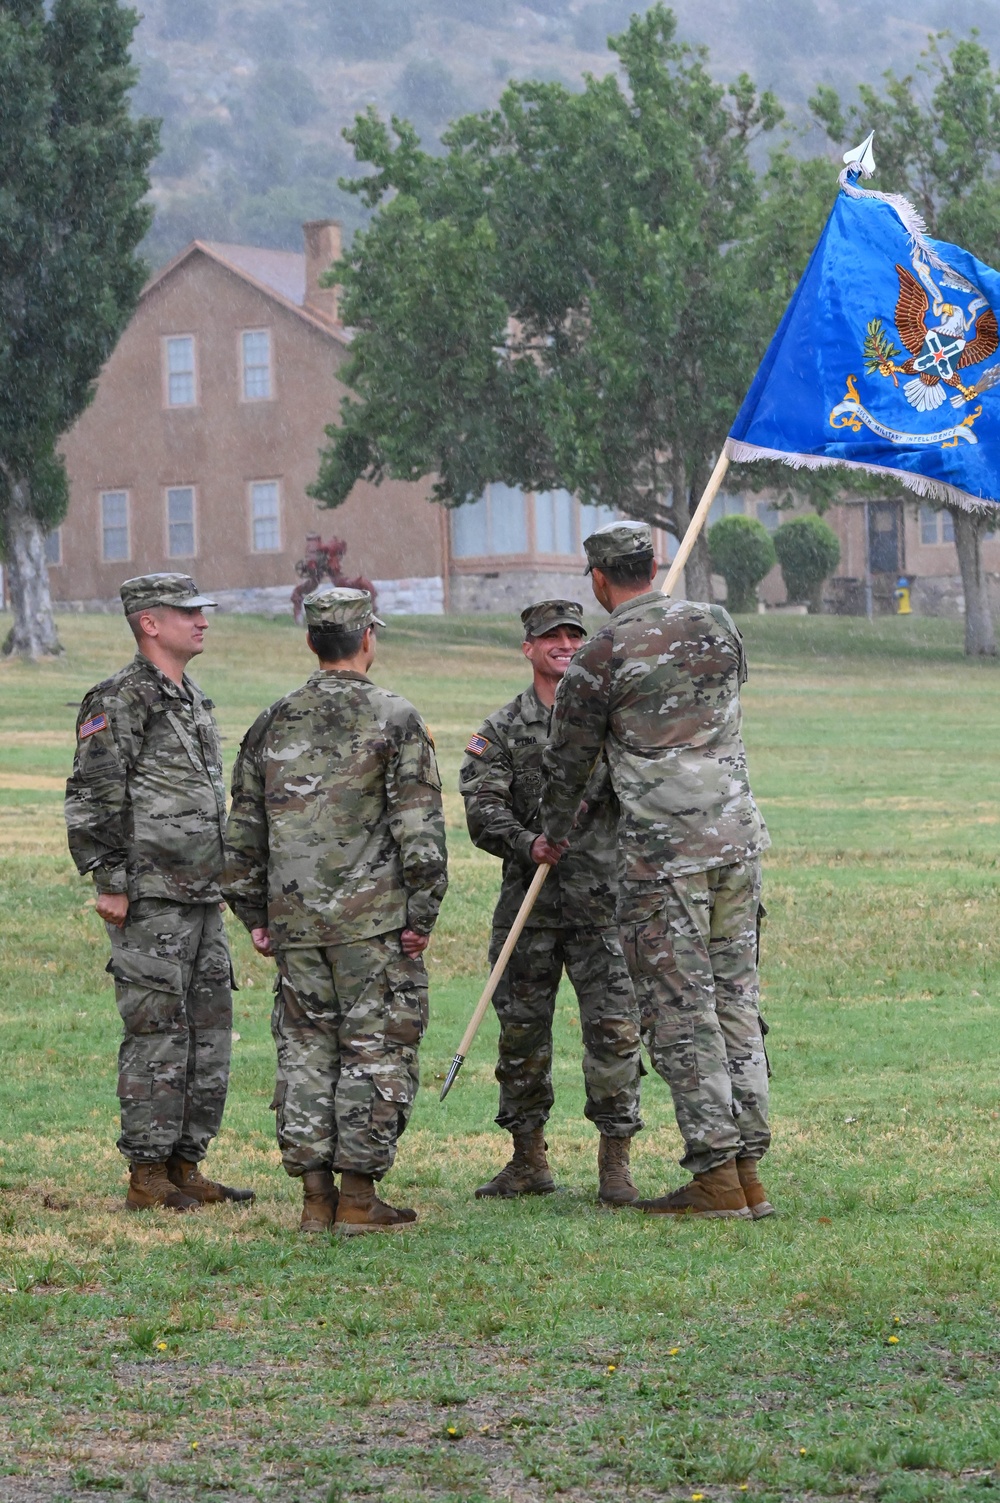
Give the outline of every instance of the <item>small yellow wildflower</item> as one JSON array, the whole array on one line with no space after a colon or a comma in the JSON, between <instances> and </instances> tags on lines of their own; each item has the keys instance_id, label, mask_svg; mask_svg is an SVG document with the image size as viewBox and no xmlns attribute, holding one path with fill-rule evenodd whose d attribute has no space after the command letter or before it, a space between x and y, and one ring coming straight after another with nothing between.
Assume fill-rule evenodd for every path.
<instances>
[{"instance_id":1,"label":"small yellow wildflower","mask_svg":"<svg viewBox=\"0 0 1000 1503\"><path fill-rule=\"evenodd\" d=\"M191 1443L191 1450L197 1450L200 1443L196 1440Z\"/></svg>"},{"instance_id":2,"label":"small yellow wildflower","mask_svg":"<svg viewBox=\"0 0 1000 1503\"><path fill-rule=\"evenodd\" d=\"M458 1433L457 1428L453 1426L449 1426L447 1429L447 1434L453 1438L457 1437Z\"/></svg>"},{"instance_id":3,"label":"small yellow wildflower","mask_svg":"<svg viewBox=\"0 0 1000 1503\"><path fill-rule=\"evenodd\" d=\"M893 1317L894 1324L901 1324L901 1317L897 1315Z\"/></svg>"},{"instance_id":4,"label":"small yellow wildflower","mask_svg":"<svg viewBox=\"0 0 1000 1503\"><path fill-rule=\"evenodd\" d=\"M890 1335L887 1339L887 1344L894 1345L899 1344L899 1340L898 1336L894 1335Z\"/></svg>"},{"instance_id":5,"label":"small yellow wildflower","mask_svg":"<svg viewBox=\"0 0 1000 1503\"><path fill-rule=\"evenodd\" d=\"M156 1343L156 1349L159 1351L165 1351L167 1348L167 1343L164 1341L160 1341Z\"/></svg>"},{"instance_id":6,"label":"small yellow wildflower","mask_svg":"<svg viewBox=\"0 0 1000 1503\"><path fill-rule=\"evenodd\" d=\"M674 1356L678 1355L680 1351L679 1347L675 1346L668 1350L668 1356Z\"/></svg>"},{"instance_id":7,"label":"small yellow wildflower","mask_svg":"<svg viewBox=\"0 0 1000 1503\"><path fill-rule=\"evenodd\" d=\"M800 1446L799 1451L799 1455L804 1457L807 1453L806 1448Z\"/></svg>"},{"instance_id":8,"label":"small yellow wildflower","mask_svg":"<svg viewBox=\"0 0 1000 1503\"><path fill-rule=\"evenodd\" d=\"M696 1492L691 1495L691 1503L703 1503L705 1496L702 1492Z\"/></svg>"},{"instance_id":9,"label":"small yellow wildflower","mask_svg":"<svg viewBox=\"0 0 1000 1503\"><path fill-rule=\"evenodd\" d=\"M616 1364L610 1362L607 1366L607 1371L609 1374L616 1372Z\"/></svg>"}]
</instances>

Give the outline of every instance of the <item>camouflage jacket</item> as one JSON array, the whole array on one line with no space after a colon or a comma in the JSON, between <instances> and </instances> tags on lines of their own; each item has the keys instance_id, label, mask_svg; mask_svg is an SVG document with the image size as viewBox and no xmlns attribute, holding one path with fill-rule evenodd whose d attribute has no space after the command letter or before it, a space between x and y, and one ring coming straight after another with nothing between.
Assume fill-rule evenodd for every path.
<instances>
[{"instance_id":1,"label":"camouflage jacket","mask_svg":"<svg viewBox=\"0 0 1000 1503\"><path fill-rule=\"evenodd\" d=\"M188 904L219 901L226 806L219 737L210 702L186 675L179 687L140 653L130 664L88 692L79 710L74 768L67 784L65 809L70 851L81 874L91 873L101 893L126 893L131 901L154 896Z\"/></svg>"},{"instance_id":2,"label":"camouflage jacket","mask_svg":"<svg viewBox=\"0 0 1000 1503\"><path fill-rule=\"evenodd\" d=\"M497 928L509 929L535 871L529 848L541 832L542 755L548 738L551 711L542 705L531 686L487 719L469 743L460 773L459 788L465 802L467 825L475 846L503 859L502 887L494 918ZM616 841L617 807L603 762L583 795L587 806L571 836L570 848L546 879L528 921L528 928L604 927L614 922L616 899Z\"/></svg>"},{"instance_id":3,"label":"camouflage jacket","mask_svg":"<svg viewBox=\"0 0 1000 1503\"><path fill-rule=\"evenodd\" d=\"M646 882L732 863L756 855L770 842L751 793L741 732L740 685L747 679L743 639L723 607L669 600L653 590L619 605L604 628L579 650L558 688L549 745L544 756L543 828L552 839L568 835L591 769L603 750L621 808L618 838L620 882Z\"/></svg>"},{"instance_id":4,"label":"camouflage jacket","mask_svg":"<svg viewBox=\"0 0 1000 1503\"><path fill-rule=\"evenodd\" d=\"M406 927L429 934L447 886L446 853L440 782L432 743L421 717L408 702L351 670L319 670L302 686L262 712L244 738L233 773L231 810L226 835L225 898L248 929L267 926L277 948L322 947L362 940Z\"/></svg>"}]
</instances>

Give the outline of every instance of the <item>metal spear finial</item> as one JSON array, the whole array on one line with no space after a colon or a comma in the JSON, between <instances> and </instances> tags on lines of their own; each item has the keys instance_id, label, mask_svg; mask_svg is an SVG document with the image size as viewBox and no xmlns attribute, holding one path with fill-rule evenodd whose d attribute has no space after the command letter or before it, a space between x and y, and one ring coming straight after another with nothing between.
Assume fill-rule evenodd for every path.
<instances>
[{"instance_id":1,"label":"metal spear finial","mask_svg":"<svg viewBox=\"0 0 1000 1503\"><path fill-rule=\"evenodd\" d=\"M876 165L872 148L874 133L873 129L861 144L844 153L843 160L849 169L853 167L857 174L865 178L871 177L875 171Z\"/></svg>"}]
</instances>

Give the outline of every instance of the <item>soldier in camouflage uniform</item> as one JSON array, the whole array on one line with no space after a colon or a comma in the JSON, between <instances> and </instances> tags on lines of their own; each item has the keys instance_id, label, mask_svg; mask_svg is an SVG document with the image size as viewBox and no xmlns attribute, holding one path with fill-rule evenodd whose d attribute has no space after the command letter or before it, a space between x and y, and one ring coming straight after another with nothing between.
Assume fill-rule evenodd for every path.
<instances>
[{"instance_id":1,"label":"soldier in camouflage uniform","mask_svg":"<svg viewBox=\"0 0 1000 1503\"><path fill-rule=\"evenodd\" d=\"M545 765L542 828L551 844L566 841L596 758L605 755L619 805L619 918L623 944L639 1000L644 1040L656 1070L669 1084L693 1179L678 1192L636 1205L659 1214L759 1217L773 1212L757 1176L757 1163L769 1147L767 1069L758 1004L756 925L760 895L760 855L770 842L750 790L741 732L739 689L747 674L742 637L723 607L669 600L651 587L655 571L651 531L643 524L622 522L601 529L584 541L595 595L612 619L577 655L559 686Z\"/></svg>"},{"instance_id":2,"label":"soldier in camouflage uniform","mask_svg":"<svg viewBox=\"0 0 1000 1503\"><path fill-rule=\"evenodd\" d=\"M303 600L309 643L320 664L307 682L262 713L244 738L234 771L226 845L225 895L262 954L276 954L278 971L272 1029L277 1049L276 1132L286 1173L303 1180L302 1230L345 1234L397 1229L416 1220L416 1212L383 1204L374 1188L391 1166L419 1085L417 1049L427 1023L427 975L422 957L448 883L440 781L431 739L418 713L406 700L373 684L366 675L375 657L375 618L368 592L325 585Z\"/></svg>"},{"instance_id":3,"label":"soldier in camouflage uniform","mask_svg":"<svg viewBox=\"0 0 1000 1503\"><path fill-rule=\"evenodd\" d=\"M203 648L204 606L213 604L185 574L156 574L129 579L121 587L122 604L139 650L129 665L85 695L77 721L77 749L65 799L69 847L80 873L92 875L97 892L97 913L105 920L112 947L110 964L125 1032L119 1058L120 1150L131 1164L128 1209L159 1205L180 1211L221 1200L250 1201L254 1192L229 1188L205 1179L197 1169L221 1123L227 1093L232 1032L231 965L220 908L225 799L219 739L210 702L183 669Z\"/></svg>"},{"instance_id":4,"label":"soldier in camouflage uniform","mask_svg":"<svg viewBox=\"0 0 1000 1503\"><path fill-rule=\"evenodd\" d=\"M459 782L472 842L503 860L502 888L493 919L489 961L494 964L539 863L553 865L493 999L500 1023L499 1060L500 1107L496 1122L513 1135L513 1158L492 1180L476 1189L477 1198L552 1192L555 1186L546 1157L544 1130L552 1104L552 1027L557 990L564 966L578 996L583 1039L586 1116L599 1128L599 1197L606 1204L627 1204L638 1197L629 1172L629 1140L642 1126L639 1114L640 1043L638 1010L615 924L616 806L603 762L589 782L566 855L550 848L539 830L541 766L557 684L586 635L580 603L549 599L523 610L524 654L533 667L533 684L486 720L467 747Z\"/></svg>"}]
</instances>

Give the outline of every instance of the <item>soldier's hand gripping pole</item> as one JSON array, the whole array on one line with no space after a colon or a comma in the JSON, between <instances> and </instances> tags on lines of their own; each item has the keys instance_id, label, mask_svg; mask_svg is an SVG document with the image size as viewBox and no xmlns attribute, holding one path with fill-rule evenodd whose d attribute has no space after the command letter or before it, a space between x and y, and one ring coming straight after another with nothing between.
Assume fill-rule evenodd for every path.
<instances>
[{"instance_id":1,"label":"soldier's hand gripping pole","mask_svg":"<svg viewBox=\"0 0 1000 1503\"><path fill-rule=\"evenodd\" d=\"M550 870L548 864L539 864L529 887L461 1041L441 1090L439 1100L444 1101L463 1064L491 1000L509 962L511 955L529 917L541 888Z\"/></svg>"},{"instance_id":2,"label":"soldier's hand gripping pole","mask_svg":"<svg viewBox=\"0 0 1000 1503\"><path fill-rule=\"evenodd\" d=\"M672 594L678 579L703 528L712 504L717 494L730 462L724 449L718 459L697 507L691 519L683 539L661 587L662 593L667 596Z\"/></svg>"}]
</instances>

